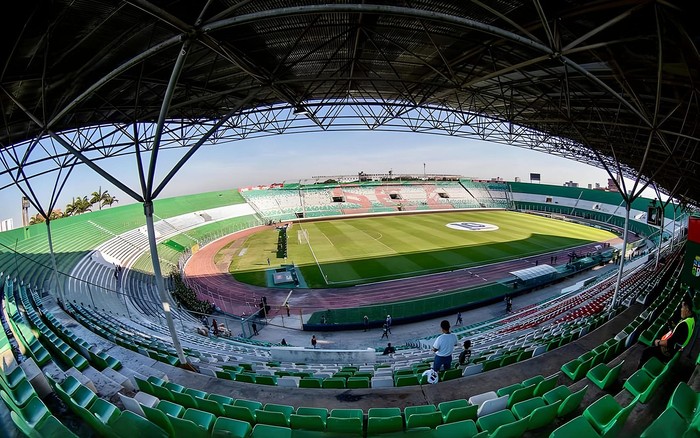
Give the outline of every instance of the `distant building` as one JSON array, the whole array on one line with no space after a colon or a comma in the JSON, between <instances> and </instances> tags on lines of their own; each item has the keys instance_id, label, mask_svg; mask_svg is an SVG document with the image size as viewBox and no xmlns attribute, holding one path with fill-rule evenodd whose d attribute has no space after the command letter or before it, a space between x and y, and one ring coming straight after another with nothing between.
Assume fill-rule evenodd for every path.
<instances>
[{"instance_id":1,"label":"distant building","mask_svg":"<svg viewBox=\"0 0 700 438\"><path fill-rule=\"evenodd\" d=\"M569 182L565 182L564 185L566 187L573 187L575 188L579 186L579 184L575 182L571 181L567 181Z\"/></svg>"},{"instance_id":2,"label":"distant building","mask_svg":"<svg viewBox=\"0 0 700 438\"><path fill-rule=\"evenodd\" d=\"M587 186L587 187L589 190L592 189L592 184L589 183Z\"/></svg>"},{"instance_id":3,"label":"distant building","mask_svg":"<svg viewBox=\"0 0 700 438\"><path fill-rule=\"evenodd\" d=\"M519 177L515 177L515 180L513 181L517 182L521 182L521 178Z\"/></svg>"},{"instance_id":4,"label":"distant building","mask_svg":"<svg viewBox=\"0 0 700 438\"><path fill-rule=\"evenodd\" d=\"M612 192L618 192L617 185L615 184L615 180L611 178L608 179L607 189Z\"/></svg>"},{"instance_id":5,"label":"distant building","mask_svg":"<svg viewBox=\"0 0 700 438\"><path fill-rule=\"evenodd\" d=\"M0 232L8 231L13 229L14 227L12 217L8 219L2 220L0 223Z\"/></svg>"}]
</instances>

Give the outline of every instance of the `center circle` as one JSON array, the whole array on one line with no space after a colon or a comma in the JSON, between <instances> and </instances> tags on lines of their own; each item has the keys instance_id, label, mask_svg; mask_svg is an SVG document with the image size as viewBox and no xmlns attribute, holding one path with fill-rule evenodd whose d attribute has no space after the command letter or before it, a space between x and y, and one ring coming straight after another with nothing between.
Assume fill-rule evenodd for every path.
<instances>
[{"instance_id":1,"label":"center circle","mask_svg":"<svg viewBox=\"0 0 700 438\"><path fill-rule=\"evenodd\" d=\"M478 232L485 231L494 231L499 229L499 227L495 225L491 224L475 222L452 222L445 225L450 228L461 231L474 231Z\"/></svg>"}]
</instances>

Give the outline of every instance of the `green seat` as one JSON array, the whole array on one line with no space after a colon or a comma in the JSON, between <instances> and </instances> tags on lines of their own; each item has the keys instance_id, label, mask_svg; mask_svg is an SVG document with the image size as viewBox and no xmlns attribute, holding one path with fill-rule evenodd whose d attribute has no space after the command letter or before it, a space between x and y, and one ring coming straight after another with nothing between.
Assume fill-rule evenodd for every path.
<instances>
[{"instance_id":1,"label":"green seat","mask_svg":"<svg viewBox=\"0 0 700 438\"><path fill-rule=\"evenodd\" d=\"M368 418L371 417L390 417L401 416L401 412L400 408L390 407L381 407L383 408L377 407L379 408L370 408L367 414Z\"/></svg>"},{"instance_id":2,"label":"green seat","mask_svg":"<svg viewBox=\"0 0 700 438\"><path fill-rule=\"evenodd\" d=\"M348 408L343 409L332 409L329 417L342 418L358 418L362 420L364 416L364 413L362 409Z\"/></svg>"},{"instance_id":3,"label":"green seat","mask_svg":"<svg viewBox=\"0 0 700 438\"><path fill-rule=\"evenodd\" d=\"M251 411L248 407L244 406L239 406L224 404L222 406L224 410L224 416L234 419L247 422L252 426L256 424L255 411Z\"/></svg>"},{"instance_id":4,"label":"green seat","mask_svg":"<svg viewBox=\"0 0 700 438\"><path fill-rule=\"evenodd\" d=\"M82 385L69 394L71 399L73 403L84 408L87 408L99 397L87 387Z\"/></svg>"},{"instance_id":5,"label":"green seat","mask_svg":"<svg viewBox=\"0 0 700 438\"><path fill-rule=\"evenodd\" d=\"M584 377L591 367L593 357L585 360L578 358L573 360L562 365L561 370L567 376L574 381L577 381L583 377Z\"/></svg>"},{"instance_id":6,"label":"green seat","mask_svg":"<svg viewBox=\"0 0 700 438\"><path fill-rule=\"evenodd\" d=\"M517 419L528 418L527 430L532 430L547 426L551 424L556 419L559 406L562 401L557 401L552 404L547 404L542 397L536 397L515 404L512 408L512 411Z\"/></svg>"},{"instance_id":7,"label":"green seat","mask_svg":"<svg viewBox=\"0 0 700 438\"><path fill-rule=\"evenodd\" d=\"M403 413L405 418L408 418L410 415L422 413L433 413L437 411L435 405L430 404L428 405L408 406L404 408L404 412Z\"/></svg>"},{"instance_id":8,"label":"green seat","mask_svg":"<svg viewBox=\"0 0 700 438\"><path fill-rule=\"evenodd\" d=\"M568 387L564 385L560 385L554 388L547 392L542 396L545 401L549 404L553 404L555 402L559 401L563 401L572 394Z\"/></svg>"},{"instance_id":9,"label":"green seat","mask_svg":"<svg viewBox=\"0 0 700 438\"><path fill-rule=\"evenodd\" d=\"M26 436L32 438L76 438L78 437L74 434L54 416L50 415L33 427L27 424L25 420L20 415L13 411L10 412L12 421L21 432Z\"/></svg>"},{"instance_id":10,"label":"green seat","mask_svg":"<svg viewBox=\"0 0 700 438\"><path fill-rule=\"evenodd\" d=\"M185 392L186 388L183 386L169 381L165 381L161 386L168 388L171 392L176 393L181 393Z\"/></svg>"},{"instance_id":11,"label":"green seat","mask_svg":"<svg viewBox=\"0 0 700 438\"><path fill-rule=\"evenodd\" d=\"M620 373L624 360L617 365L611 368L606 365L607 364L602 363L589 370L586 377L599 388L604 390L610 387L616 380Z\"/></svg>"},{"instance_id":12,"label":"green seat","mask_svg":"<svg viewBox=\"0 0 700 438\"><path fill-rule=\"evenodd\" d=\"M256 383L259 384L267 385L272 386L277 386L278 384L277 377L275 376L260 375L256 376Z\"/></svg>"},{"instance_id":13,"label":"green seat","mask_svg":"<svg viewBox=\"0 0 700 438\"><path fill-rule=\"evenodd\" d=\"M234 399L230 397L217 394L209 393L206 398L210 400L214 400L222 405L227 404L233 405L234 401Z\"/></svg>"},{"instance_id":14,"label":"green seat","mask_svg":"<svg viewBox=\"0 0 700 438\"><path fill-rule=\"evenodd\" d=\"M284 427L289 427L289 417L281 412L270 411L258 409L255 413L256 422L259 424L263 424L279 426Z\"/></svg>"},{"instance_id":15,"label":"green seat","mask_svg":"<svg viewBox=\"0 0 700 438\"><path fill-rule=\"evenodd\" d=\"M326 421L317 415L308 415L290 414L290 425L291 429L298 430L325 431L326 425Z\"/></svg>"},{"instance_id":16,"label":"green seat","mask_svg":"<svg viewBox=\"0 0 700 438\"><path fill-rule=\"evenodd\" d=\"M2 386L7 393L8 397L16 406L20 407L24 407L36 393L34 389L30 383L25 379L18 382L14 388Z\"/></svg>"},{"instance_id":17,"label":"green seat","mask_svg":"<svg viewBox=\"0 0 700 438\"><path fill-rule=\"evenodd\" d=\"M597 438L601 436L592 425L582 416L577 416L570 421L559 427L552 432L549 438Z\"/></svg>"},{"instance_id":18,"label":"green seat","mask_svg":"<svg viewBox=\"0 0 700 438\"><path fill-rule=\"evenodd\" d=\"M664 375L663 374L656 377L652 376L646 371L643 369L639 369L626 380L623 387L629 391L633 396L638 397L640 402L645 403L652 397L656 389L662 383Z\"/></svg>"},{"instance_id":19,"label":"green seat","mask_svg":"<svg viewBox=\"0 0 700 438\"><path fill-rule=\"evenodd\" d=\"M292 431L290 428L271 425L265 424L257 424L254 428L251 436L254 438L292 438Z\"/></svg>"},{"instance_id":20,"label":"green seat","mask_svg":"<svg viewBox=\"0 0 700 438\"><path fill-rule=\"evenodd\" d=\"M191 388L185 388L184 391L185 393L190 395L195 398L199 397L200 398L206 398L208 394L207 393L207 392Z\"/></svg>"},{"instance_id":21,"label":"green seat","mask_svg":"<svg viewBox=\"0 0 700 438\"><path fill-rule=\"evenodd\" d=\"M490 438L519 438L526 432L528 424L528 419L520 419L522 420L517 420L511 423L504 424L498 427L494 432L489 435Z\"/></svg>"},{"instance_id":22,"label":"green seat","mask_svg":"<svg viewBox=\"0 0 700 438\"><path fill-rule=\"evenodd\" d=\"M492 436L496 430L503 425L509 424L514 422L517 420L510 410L505 409L479 417L476 423L477 426L480 431L488 431Z\"/></svg>"},{"instance_id":23,"label":"green seat","mask_svg":"<svg viewBox=\"0 0 700 438\"><path fill-rule=\"evenodd\" d=\"M367 425L367 435L370 436L386 433L397 432L403 431L404 427L404 421L399 412L399 416L368 416Z\"/></svg>"},{"instance_id":24,"label":"green seat","mask_svg":"<svg viewBox=\"0 0 700 438\"><path fill-rule=\"evenodd\" d=\"M166 400L174 402L174 397L172 392L168 388L161 386L155 385L151 385L152 390L151 394L158 398L162 400Z\"/></svg>"},{"instance_id":25,"label":"green seat","mask_svg":"<svg viewBox=\"0 0 700 438\"><path fill-rule=\"evenodd\" d=\"M215 370L215 374L217 378L228 380L235 380L234 376L235 375L228 371L223 371Z\"/></svg>"},{"instance_id":26,"label":"green seat","mask_svg":"<svg viewBox=\"0 0 700 438\"><path fill-rule=\"evenodd\" d=\"M370 378L368 377L359 377L355 376L347 379L347 388L370 388Z\"/></svg>"},{"instance_id":27,"label":"green seat","mask_svg":"<svg viewBox=\"0 0 700 438\"><path fill-rule=\"evenodd\" d=\"M668 407L643 431L641 438L677 437L682 437L688 428L688 424L681 414L672 407Z\"/></svg>"},{"instance_id":28,"label":"green seat","mask_svg":"<svg viewBox=\"0 0 700 438\"><path fill-rule=\"evenodd\" d=\"M675 409L680 416L687 422L691 422L696 415L700 406L700 395L684 382L680 382L675 389L668 402L667 407L671 407Z\"/></svg>"},{"instance_id":29,"label":"green seat","mask_svg":"<svg viewBox=\"0 0 700 438\"><path fill-rule=\"evenodd\" d=\"M400 375L395 377L395 381L394 386L399 387L419 385L420 384L419 375L412 374L410 375Z\"/></svg>"},{"instance_id":30,"label":"green seat","mask_svg":"<svg viewBox=\"0 0 700 438\"><path fill-rule=\"evenodd\" d=\"M556 386L557 380L557 375L553 375L538 382L533 395L537 397L541 397L547 392L551 390ZM523 382L523 386L527 386L524 384Z\"/></svg>"},{"instance_id":31,"label":"green seat","mask_svg":"<svg viewBox=\"0 0 700 438\"><path fill-rule=\"evenodd\" d=\"M8 373L6 373L0 370L0 377L5 386L9 388L15 388L22 380L26 380L26 375L24 371L20 366L16 366L13 370Z\"/></svg>"},{"instance_id":32,"label":"green seat","mask_svg":"<svg viewBox=\"0 0 700 438\"><path fill-rule=\"evenodd\" d=\"M253 412L258 409L262 409L263 405L263 404L257 401L242 399L236 399L233 404L236 406L242 406L247 408L252 412Z\"/></svg>"},{"instance_id":33,"label":"green seat","mask_svg":"<svg viewBox=\"0 0 700 438\"><path fill-rule=\"evenodd\" d=\"M533 397L536 386L537 385L533 384L528 386L517 389L511 393L507 403L507 408L510 409L514 404L528 399Z\"/></svg>"},{"instance_id":34,"label":"green seat","mask_svg":"<svg viewBox=\"0 0 700 438\"><path fill-rule=\"evenodd\" d=\"M522 389L523 385L522 383L517 383L501 388L499 388L496 392L496 394L500 397L505 395L509 395L511 394L518 389Z\"/></svg>"},{"instance_id":35,"label":"green seat","mask_svg":"<svg viewBox=\"0 0 700 438\"><path fill-rule=\"evenodd\" d=\"M9 408L23 419L29 427L33 428L48 417L51 416L51 413L37 395L33 395L26 403L24 407L19 407L12 401L4 390L0 390L0 396Z\"/></svg>"},{"instance_id":36,"label":"green seat","mask_svg":"<svg viewBox=\"0 0 700 438\"><path fill-rule=\"evenodd\" d=\"M93 417L99 420L102 424L109 425L113 423L121 414L121 410L116 406L108 401L99 398L90 406L89 411Z\"/></svg>"},{"instance_id":37,"label":"green seat","mask_svg":"<svg viewBox=\"0 0 700 438\"><path fill-rule=\"evenodd\" d=\"M212 438L247 438L252 432L252 426L247 422L224 417L218 417L215 423L212 432Z\"/></svg>"},{"instance_id":38,"label":"green seat","mask_svg":"<svg viewBox=\"0 0 700 438\"><path fill-rule=\"evenodd\" d=\"M124 410L112 425L112 429L115 434L120 437L137 437L160 438L168 438L169 434L165 431L147 419L140 416L130 411ZM44 436L53 436L57 437L70 436L75 436L69 433L68 435L57 434L55 435L41 435Z\"/></svg>"},{"instance_id":39,"label":"green seat","mask_svg":"<svg viewBox=\"0 0 700 438\"><path fill-rule=\"evenodd\" d=\"M224 411L222 405L218 402L214 400L200 397L195 397L195 401L198 409L208 412L218 417L224 415Z\"/></svg>"},{"instance_id":40,"label":"green seat","mask_svg":"<svg viewBox=\"0 0 700 438\"><path fill-rule=\"evenodd\" d=\"M246 372L242 372L235 375L235 381L247 383L256 383L256 379L257 377L255 374Z\"/></svg>"},{"instance_id":41,"label":"green seat","mask_svg":"<svg viewBox=\"0 0 700 438\"><path fill-rule=\"evenodd\" d=\"M438 438L452 438L457 437L470 438L475 437L478 433L477 426L473 420L463 420L437 426L435 436Z\"/></svg>"},{"instance_id":42,"label":"green seat","mask_svg":"<svg viewBox=\"0 0 700 438\"><path fill-rule=\"evenodd\" d=\"M342 377L331 377L329 378L325 378L322 383L322 387L325 388L344 389L346 386L346 379Z\"/></svg>"},{"instance_id":43,"label":"green seat","mask_svg":"<svg viewBox=\"0 0 700 438\"><path fill-rule=\"evenodd\" d=\"M175 434L170 418L175 418L166 414L162 411L156 408L150 407L145 405L141 405L141 409L142 409L146 419L166 432L171 436Z\"/></svg>"},{"instance_id":44,"label":"green seat","mask_svg":"<svg viewBox=\"0 0 700 438\"><path fill-rule=\"evenodd\" d=\"M414 413L406 416L406 429L414 429L424 427L428 427L434 430L439 424L440 426L443 422L442 416L440 412L434 410L433 412L426 412Z\"/></svg>"},{"instance_id":45,"label":"green seat","mask_svg":"<svg viewBox=\"0 0 700 438\"><path fill-rule=\"evenodd\" d=\"M304 407L302 406L297 408L296 414L301 415L314 415L320 417L325 425L326 421L328 417L328 411L326 408L308 407Z\"/></svg>"},{"instance_id":46,"label":"green seat","mask_svg":"<svg viewBox=\"0 0 700 438\"><path fill-rule=\"evenodd\" d=\"M197 409L191 408L186 410L182 418L191 421L208 432L211 431L216 420L216 418L213 414Z\"/></svg>"},{"instance_id":47,"label":"green seat","mask_svg":"<svg viewBox=\"0 0 700 438\"><path fill-rule=\"evenodd\" d=\"M443 422L447 423L446 419L448 414L452 409L463 408L470 406L466 399L456 399L454 400L442 402L438 404L437 408L441 413L443 417Z\"/></svg>"},{"instance_id":48,"label":"green seat","mask_svg":"<svg viewBox=\"0 0 700 438\"><path fill-rule=\"evenodd\" d=\"M558 417L563 417L568 415L577 409L580 405L587 390L588 384L580 390L571 394L563 400L559 407L557 414Z\"/></svg>"},{"instance_id":49,"label":"green seat","mask_svg":"<svg viewBox=\"0 0 700 438\"><path fill-rule=\"evenodd\" d=\"M323 386L323 378L305 377L299 381L299 388L322 388Z\"/></svg>"},{"instance_id":50,"label":"green seat","mask_svg":"<svg viewBox=\"0 0 700 438\"><path fill-rule=\"evenodd\" d=\"M442 371L440 377L440 381L447 381L457 379L461 377L462 377L463 370L459 368L455 367L453 367L448 370Z\"/></svg>"},{"instance_id":51,"label":"green seat","mask_svg":"<svg viewBox=\"0 0 700 438\"><path fill-rule=\"evenodd\" d=\"M173 427L174 433L173 438L209 438L210 434L209 430L208 430L189 419L183 418L170 417L169 419Z\"/></svg>"},{"instance_id":52,"label":"green seat","mask_svg":"<svg viewBox=\"0 0 700 438\"><path fill-rule=\"evenodd\" d=\"M587 419L600 434L604 436L616 436L619 429L621 429L630 413L638 401L638 396L625 407L621 407L611 394L607 394L594 402L585 409L582 416Z\"/></svg>"},{"instance_id":53,"label":"green seat","mask_svg":"<svg viewBox=\"0 0 700 438\"><path fill-rule=\"evenodd\" d=\"M173 391L172 394L174 403L182 405L185 409L194 408L198 408L197 402L192 395L182 392L177 392Z\"/></svg>"},{"instance_id":54,"label":"green seat","mask_svg":"<svg viewBox=\"0 0 700 438\"><path fill-rule=\"evenodd\" d=\"M335 417L331 415L327 420L326 427L327 433L344 434L359 436L363 436L363 421L361 418L353 417Z\"/></svg>"}]
</instances>

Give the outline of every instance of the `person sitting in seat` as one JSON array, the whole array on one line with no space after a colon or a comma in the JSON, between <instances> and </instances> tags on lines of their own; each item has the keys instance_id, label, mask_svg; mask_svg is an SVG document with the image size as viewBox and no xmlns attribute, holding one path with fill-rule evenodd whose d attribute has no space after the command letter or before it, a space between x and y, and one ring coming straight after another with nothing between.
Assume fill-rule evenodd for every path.
<instances>
[{"instance_id":1,"label":"person sitting in seat","mask_svg":"<svg viewBox=\"0 0 700 438\"><path fill-rule=\"evenodd\" d=\"M392 346L391 343L388 343L387 347L384 349L383 354L384 355L390 355L395 353L395 347Z\"/></svg>"},{"instance_id":2,"label":"person sitting in seat","mask_svg":"<svg viewBox=\"0 0 700 438\"><path fill-rule=\"evenodd\" d=\"M695 319L692 310L691 298L687 296L682 299L681 306L680 321L676 324L674 328L665 334L662 338L654 340L652 346L643 350L637 369L641 368L650 357L655 357L663 362L668 362L674 355L678 351L686 347L692 338L695 325Z\"/></svg>"}]
</instances>

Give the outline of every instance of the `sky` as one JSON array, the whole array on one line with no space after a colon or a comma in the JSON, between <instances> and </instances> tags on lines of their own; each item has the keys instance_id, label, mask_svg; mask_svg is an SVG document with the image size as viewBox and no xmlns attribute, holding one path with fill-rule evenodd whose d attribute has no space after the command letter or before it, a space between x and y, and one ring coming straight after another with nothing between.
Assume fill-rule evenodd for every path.
<instances>
[{"instance_id":1,"label":"sky","mask_svg":"<svg viewBox=\"0 0 700 438\"><path fill-rule=\"evenodd\" d=\"M353 175L361 171L368 173L387 173L391 170L394 174L423 173L424 167L427 174L454 174L481 179L500 178L511 182L517 177L528 183L530 173L540 173L543 184L563 185L566 181L578 182L580 187L598 183L607 187L608 175L604 170L547 154L517 147L456 137L399 132L356 131L352 132L327 132L281 135L251 139L201 148L169 183L160 196L167 197L309 178L316 176ZM76 166L62 192L56 207L63 209L76 196L88 196L99 189L106 190L119 200L117 206L136 202L88 167ZM100 165L136 191L140 192L134 155L100 161ZM15 227L21 226L21 192L13 187L0 191L0 220L13 218ZM160 152L156 180L160 181L184 153L184 149ZM41 201L48 205L55 177L51 175L31 180ZM651 191L645 191L644 196L655 197ZM36 213L35 208L30 208L30 216Z\"/></svg>"}]
</instances>

